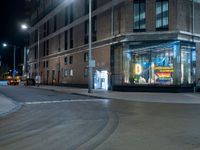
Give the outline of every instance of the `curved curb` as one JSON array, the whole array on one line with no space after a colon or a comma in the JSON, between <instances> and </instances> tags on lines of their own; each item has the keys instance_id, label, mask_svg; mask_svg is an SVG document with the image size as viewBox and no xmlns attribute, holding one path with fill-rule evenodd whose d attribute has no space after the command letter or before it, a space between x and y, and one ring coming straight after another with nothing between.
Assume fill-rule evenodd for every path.
<instances>
[{"instance_id":1,"label":"curved curb","mask_svg":"<svg viewBox=\"0 0 200 150\"><path fill-rule=\"evenodd\" d=\"M0 96L1 96L5 99L7 100L5 101L10 101L14 106L9 109L8 109L5 111L0 113L0 119L6 117L11 114L19 110L22 106L22 104L18 102L11 99L12 98L7 97L4 95L0 94Z\"/></svg>"}]
</instances>

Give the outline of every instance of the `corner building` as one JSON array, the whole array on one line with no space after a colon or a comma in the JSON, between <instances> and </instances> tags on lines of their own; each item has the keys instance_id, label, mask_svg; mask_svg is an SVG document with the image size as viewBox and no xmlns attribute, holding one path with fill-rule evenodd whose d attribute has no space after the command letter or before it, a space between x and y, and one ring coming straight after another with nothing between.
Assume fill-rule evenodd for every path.
<instances>
[{"instance_id":1,"label":"corner building","mask_svg":"<svg viewBox=\"0 0 200 150\"><path fill-rule=\"evenodd\" d=\"M194 82L197 82L200 77L200 57L199 53L200 49L200 2L197 0L192 1L190 0L92 0L92 57L96 62L96 66L93 70L94 89L133 90L150 90L158 88L165 89L192 88ZM43 84L64 84L72 86L87 86L88 82L88 23L88 11L89 7L88 0L40 0L40 4L31 18L31 22L35 30L31 30L30 39L29 62L29 76L35 78L38 66L37 33L39 28L40 38L39 70Z\"/></svg>"}]
</instances>

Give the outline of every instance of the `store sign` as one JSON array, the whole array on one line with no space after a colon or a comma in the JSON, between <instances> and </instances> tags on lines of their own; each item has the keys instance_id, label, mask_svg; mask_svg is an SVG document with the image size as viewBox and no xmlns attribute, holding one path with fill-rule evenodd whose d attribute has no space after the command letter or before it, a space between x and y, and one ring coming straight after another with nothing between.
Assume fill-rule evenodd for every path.
<instances>
[{"instance_id":1,"label":"store sign","mask_svg":"<svg viewBox=\"0 0 200 150\"><path fill-rule=\"evenodd\" d=\"M139 64L135 64L135 67L134 72L136 75L140 75L142 72L142 66Z\"/></svg>"},{"instance_id":2,"label":"store sign","mask_svg":"<svg viewBox=\"0 0 200 150\"><path fill-rule=\"evenodd\" d=\"M172 78L172 74L174 73L174 68L172 67L156 66L154 69L155 73L157 76L158 77L157 82L161 83L164 82L171 82Z\"/></svg>"},{"instance_id":3,"label":"store sign","mask_svg":"<svg viewBox=\"0 0 200 150\"><path fill-rule=\"evenodd\" d=\"M153 69L157 72L166 72L173 73L174 72L174 68L172 67L162 67L158 66L160 67L156 67Z\"/></svg>"}]
</instances>

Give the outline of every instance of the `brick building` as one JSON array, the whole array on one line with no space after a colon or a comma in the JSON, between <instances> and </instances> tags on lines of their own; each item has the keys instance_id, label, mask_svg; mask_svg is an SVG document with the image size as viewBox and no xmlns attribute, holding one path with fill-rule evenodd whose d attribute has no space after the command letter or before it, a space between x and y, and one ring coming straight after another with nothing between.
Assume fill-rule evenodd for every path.
<instances>
[{"instance_id":1,"label":"brick building","mask_svg":"<svg viewBox=\"0 0 200 150\"><path fill-rule=\"evenodd\" d=\"M181 87L192 87L192 85L200 76L200 57L198 51L200 51L200 8L200 2L197 0L192 1L190 0L92 0L92 42L92 56L96 62L96 66L93 71L94 79L94 88L108 89L111 85L114 89L120 88L122 89L142 86L149 87L153 86L166 87L178 86ZM40 0L37 8L31 18L33 29L40 29L40 68L39 68L42 81L45 84L50 84L87 85L88 79L88 0ZM37 64L37 30L31 30L30 43L29 62L30 68L29 73L31 77L35 77L38 65Z\"/></svg>"}]
</instances>

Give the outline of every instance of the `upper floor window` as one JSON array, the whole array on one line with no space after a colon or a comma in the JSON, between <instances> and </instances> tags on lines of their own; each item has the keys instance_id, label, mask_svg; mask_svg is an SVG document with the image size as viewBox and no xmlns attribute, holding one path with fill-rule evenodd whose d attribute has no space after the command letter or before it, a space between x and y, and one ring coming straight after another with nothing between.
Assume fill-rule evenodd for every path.
<instances>
[{"instance_id":1,"label":"upper floor window","mask_svg":"<svg viewBox=\"0 0 200 150\"><path fill-rule=\"evenodd\" d=\"M133 7L134 11L134 31L141 31L145 30L146 26L146 11L145 0L135 0L134 3L134 9Z\"/></svg>"},{"instance_id":2,"label":"upper floor window","mask_svg":"<svg viewBox=\"0 0 200 150\"><path fill-rule=\"evenodd\" d=\"M84 54L84 62L88 62L89 58L89 53L87 52L85 53Z\"/></svg>"},{"instance_id":3,"label":"upper floor window","mask_svg":"<svg viewBox=\"0 0 200 150\"><path fill-rule=\"evenodd\" d=\"M167 30L169 26L169 4L168 0L157 0L156 3L156 29L159 30Z\"/></svg>"},{"instance_id":4,"label":"upper floor window","mask_svg":"<svg viewBox=\"0 0 200 150\"><path fill-rule=\"evenodd\" d=\"M48 57L49 53L49 40L47 40L46 45L46 54Z\"/></svg>"},{"instance_id":5,"label":"upper floor window","mask_svg":"<svg viewBox=\"0 0 200 150\"><path fill-rule=\"evenodd\" d=\"M65 50L69 49L68 48L68 31L65 31Z\"/></svg>"},{"instance_id":6,"label":"upper floor window","mask_svg":"<svg viewBox=\"0 0 200 150\"><path fill-rule=\"evenodd\" d=\"M88 44L88 40L89 28L89 24L88 20L86 21L85 22L85 32L84 43L87 44Z\"/></svg>"},{"instance_id":7,"label":"upper floor window","mask_svg":"<svg viewBox=\"0 0 200 150\"><path fill-rule=\"evenodd\" d=\"M65 10L65 25L68 25L68 7L66 7Z\"/></svg>"},{"instance_id":8,"label":"upper floor window","mask_svg":"<svg viewBox=\"0 0 200 150\"><path fill-rule=\"evenodd\" d=\"M92 41L96 41L97 39L97 34L96 36L97 30L97 18L95 15L92 19Z\"/></svg>"},{"instance_id":9,"label":"upper floor window","mask_svg":"<svg viewBox=\"0 0 200 150\"><path fill-rule=\"evenodd\" d=\"M46 32L47 37L49 34L49 19L46 24L46 29L47 27Z\"/></svg>"},{"instance_id":10,"label":"upper floor window","mask_svg":"<svg viewBox=\"0 0 200 150\"><path fill-rule=\"evenodd\" d=\"M69 64L73 64L73 56L70 56L69 59Z\"/></svg>"},{"instance_id":11,"label":"upper floor window","mask_svg":"<svg viewBox=\"0 0 200 150\"><path fill-rule=\"evenodd\" d=\"M57 16L55 14L54 19L54 33L57 29Z\"/></svg>"},{"instance_id":12,"label":"upper floor window","mask_svg":"<svg viewBox=\"0 0 200 150\"><path fill-rule=\"evenodd\" d=\"M68 63L68 57L64 57L64 64L67 65Z\"/></svg>"},{"instance_id":13,"label":"upper floor window","mask_svg":"<svg viewBox=\"0 0 200 150\"><path fill-rule=\"evenodd\" d=\"M74 44L73 37L73 28L71 28L70 31L70 48L73 48Z\"/></svg>"},{"instance_id":14,"label":"upper floor window","mask_svg":"<svg viewBox=\"0 0 200 150\"><path fill-rule=\"evenodd\" d=\"M70 22L71 24L74 20L74 13L73 15L74 11L74 3L72 3L69 8L70 10Z\"/></svg>"}]
</instances>

